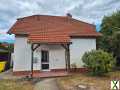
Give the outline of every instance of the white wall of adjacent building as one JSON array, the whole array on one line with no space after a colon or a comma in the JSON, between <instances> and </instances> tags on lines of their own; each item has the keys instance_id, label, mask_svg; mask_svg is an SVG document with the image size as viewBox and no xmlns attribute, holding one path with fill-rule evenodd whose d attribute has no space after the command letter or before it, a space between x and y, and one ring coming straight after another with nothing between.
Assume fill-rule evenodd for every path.
<instances>
[{"instance_id":1,"label":"white wall of adjacent building","mask_svg":"<svg viewBox=\"0 0 120 90\"><path fill-rule=\"evenodd\" d=\"M31 46L27 41L27 37L16 37L14 47L13 64L13 71L30 71L31 69ZM35 50L34 53L34 57L37 57L38 59L37 63L34 63L34 70L41 70L41 50L48 50L49 52L49 65L50 69L64 69L65 67L65 49L60 45L40 45L40 47ZM71 64L76 63L77 65L77 67L82 67L83 64L81 58L83 54L87 51L89 51L93 49L96 49L96 39L88 38L80 38L82 39L78 38L80 39L71 39L72 44L70 46L70 54Z\"/></svg>"}]
</instances>

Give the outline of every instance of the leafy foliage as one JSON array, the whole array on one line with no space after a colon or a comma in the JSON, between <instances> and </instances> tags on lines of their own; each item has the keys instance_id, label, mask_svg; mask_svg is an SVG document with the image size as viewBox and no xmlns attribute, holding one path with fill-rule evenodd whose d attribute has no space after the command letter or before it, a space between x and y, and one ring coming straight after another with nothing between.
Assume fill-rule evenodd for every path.
<instances>
[{"instance_id":1,"label":"leafy foliage","mask_svg":"<svg viewBox=\"0 0 120 90\"><path fill-rule=\"evenodd\" d=\"M120 33L119 35L120 29L120 11L116 11L118 12L114 12L111 16L105 16L102 21L101 27L101 31L100 31L103 35L101 38L97 39L97 42L98 48L102 49L109 52L113 53L113 55L118 59L116 60L120 62L120 54L119 56L120 50L120 37L119 39Z\"/></svg>"},{"instance_id":2,"label":"leafy foliage","mask_svg":"<svg viewBox=\"0 0 120 90\"><path fill-rule=\"evenodd\" d=\"M8 46L6 47L0 43L0 49L2 49L6 51L7 52L13 52L14 48L15 47L11 44L5 44ZM4 53L4 52L3 51L3 53Z\"/></svg>"},{"instance_id":3,"label":"leafy foliage","mask_svg":"<svg viewBox=\"0 0 120 90\"><path fill-rule=\"evenodd\" d=\"M94 75L101 75L108 72L112 70L112 69L115 65L115 57L114 59L113 55L103 51L104 50L93 50L89 52L87 52L83 55L82 59L85 65L83 65L91 70L91 74Z\"/></svg>"},{"instance_id":4,"label":"leafy foliage","mask_svg":"<svg viewBox=\"0 0 120 90\"><path fill-rule=\"evenodd\" d=\"M112 48L113 46L112 51L114 54L115 57L116 55L117 59L117 66L119 66L120 62L120 32L117 32L113 34L112 37L112 41L111 46Z\"/></svg>"}]
</instances>

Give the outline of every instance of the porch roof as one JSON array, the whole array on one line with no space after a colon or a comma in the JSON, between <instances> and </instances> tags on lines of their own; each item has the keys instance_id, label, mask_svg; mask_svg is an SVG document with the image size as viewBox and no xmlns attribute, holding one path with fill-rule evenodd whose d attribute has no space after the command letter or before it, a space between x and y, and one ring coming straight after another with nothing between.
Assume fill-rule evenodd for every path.
<instances>
[{"instance_id":1,"label":"porch roof","mask_svg":"<svg viewBox=\"0 0 120 90\"><path fill-rule=\"evenodd\" d=\"M55 43L53 44L58 43L70 43L70 37L68 35L59 33L54 33L56 34L50 33L40 33L38 34L30 34L28 37L28 41L31 43L45 43L50 44Z\"/></svg>"}]
</instances>

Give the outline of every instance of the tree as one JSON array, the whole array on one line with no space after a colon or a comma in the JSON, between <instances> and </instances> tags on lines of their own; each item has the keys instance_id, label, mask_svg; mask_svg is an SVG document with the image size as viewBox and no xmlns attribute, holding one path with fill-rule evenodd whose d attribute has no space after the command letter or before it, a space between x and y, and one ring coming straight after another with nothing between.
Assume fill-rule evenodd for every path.
<instances>
[{"instance_id":1,"label":"tree","mask_svg":"<svg viewBox=\"0 0 120 90\"><path fill-rule=\"evenodd\" d=\"M120 52L120 46L119 48L118 46L116 50L116 45L118 45L120 43L120 39L118 39L116 38L118 38L118 35L114 34L120 31L120 11L116 11L118 12L114 12L112 15L108 16L104 16L103 21L102 19L101 30L100 32L104 35L100 38L96 40L98 41L97 42L98 48L102 49L106 51L111 52L113 53L116 58L117 56L117 60L119 56L120 55L116 54L116 52ZM116 41L115 42L116 39L118 40Z\"/></svg>"},{"instance_id":2,"label":"tree","mask_svg":"<svg viewBox=\"0 0 120 90\"><path fill-rule=\"evenodd\" d=\"M114 56L117 56L117 64L119 64L120 62L120 32L117 32L112 35L112 40L111 47L113 47L112 50L114 54Z\"/></svg>"}]
</instances>

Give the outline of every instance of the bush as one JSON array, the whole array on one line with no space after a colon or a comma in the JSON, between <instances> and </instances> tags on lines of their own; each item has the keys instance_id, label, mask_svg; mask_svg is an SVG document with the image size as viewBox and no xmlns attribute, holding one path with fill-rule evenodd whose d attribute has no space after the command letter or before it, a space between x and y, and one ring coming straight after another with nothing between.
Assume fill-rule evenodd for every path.
<instances>
[{"instance_id":1,"label":"bush","mask_svg":"<svg viewBox=\"0 0 120 90\"><path fill-rule=\"evenodd\" d=\"M115 59L112 54L105 52L102 50L93 50L89 52L87 52L83 55L82 59L84 63L84 66L90 69L92 75L103 75L103 74L108 72L112 70L112 69L115 65Z\"/></svg>"}]
</instances>

